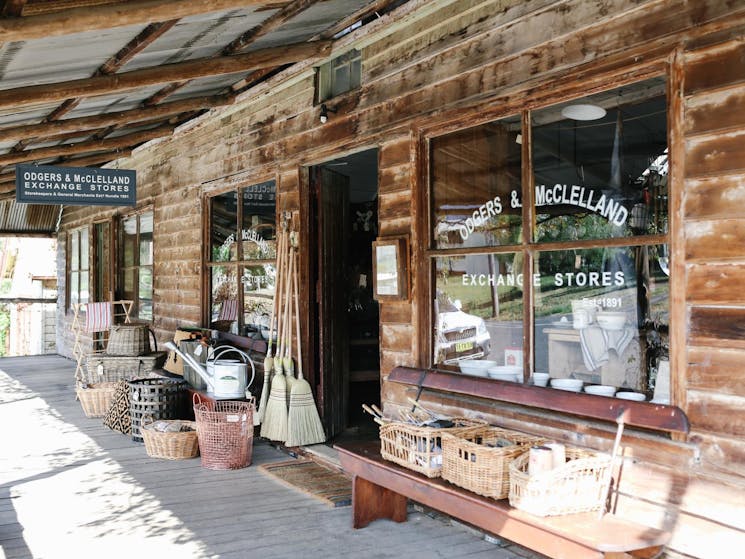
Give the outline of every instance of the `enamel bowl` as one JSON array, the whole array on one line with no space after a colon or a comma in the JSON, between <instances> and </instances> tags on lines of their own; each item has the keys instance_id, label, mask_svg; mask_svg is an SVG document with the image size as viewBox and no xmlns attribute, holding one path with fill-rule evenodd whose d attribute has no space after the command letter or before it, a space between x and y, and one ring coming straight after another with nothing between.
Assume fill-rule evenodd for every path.
<instances>
[{"instance_id":1,"label":"enamel bowl","mask_svg":"<svg viewBox=\"0 0 745 559\"><path fill-rule=\"evenodd\" d=\"M580 392L582 388L583 382L581 379L576 379L562 378L560 379L551 379L550 383L552 388L568 391L576 392Z\"/></svg>"},{"instance_id":2,"label":"enamel bowl","mask_svg":"<svg viewBox=\"0 0 745 559\"><path fill-rule=\"evenodd\" d=\"M625 391L626 392L617 392L615 396L617 398L628 400L637 401L646 401L646 395L642 393Z\"/></svg>"},{"instance_id":3,"label":"enamel bowl","mask_svg":"<svg viewBox=\"0 0 745 559\"><path fill-rule=\"evenodd\" d=\"M520 382L522 375L522 368L513 366L495 366L488 369L488 376L493 379L501 380L511 382Z\"/></svg>"},{"instance_id":4,"label":"enamel bowl","mask_svg":"<svg viewBox=\"0 0 745 559\"><path fill-rule=\"evenodd\" d=\"M486 377L488 369L497 365L497 362L492 360L463 360L459 362L459 366L462 373L470 375Z\"/></svg>"},{"instance_id":5,"label":"enamel bowl","mask_svg":"<svg viewBox=\"0 0 745 559\"><path fill-rule=\"evenodd\" d=\"M615 395L616 391L616 387L612 386L604 385L589 385L584 387L584 391L589 394L611 397Z\"/></svg>"}]
</instances>

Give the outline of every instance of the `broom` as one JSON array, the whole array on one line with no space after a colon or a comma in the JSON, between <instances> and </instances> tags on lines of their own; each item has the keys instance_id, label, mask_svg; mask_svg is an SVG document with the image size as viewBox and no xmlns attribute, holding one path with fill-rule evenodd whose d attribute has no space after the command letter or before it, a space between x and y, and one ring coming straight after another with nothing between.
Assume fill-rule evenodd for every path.
<instances>
[{"instance_id":1,"label":"broom","mask_svg":"<svg viewBox=\"0 0 745 559\"><path fill-rule=\"evenodd\" d=\"M302 356L301 343L297 268L292 278L293 284L296 324L296 330L298 350L297 360L298 366L298 377L294 383L291 392L286 446L297 446L323 443L326 439L325 435L315 403L310 385L303 377L302 370Z\"/></svg>"},{"instance_id":2,"label":"broom","mask_svg":"<svg viewBox=\"0 0 745 559\"><path fill-rule=\"evenodd\" d=\"M277 268L275 276L275 296L273 301L269 326L269 336L267 352L264 362L264 381L262 389L258 413L254 415L255 419L254 424L258 425L262 423L265 409L268 399L270 388L270 379L273 366L272 347L274 337L275 325L275 315L278 302L277 301L276 293L279 287L279 270L281 266L281 255L282 233L280 230L277 240Z\"/></svg>"},{"instance_id":3,"label":"broom","mask_svg":"<svg viewBox=\"0 0 745 559\"><path fill-rule=\"evenodd\" d=\"M288 326L286 331L287 343L286 352L283 361L283 367L285 372L287 388L286 394L288 408L290 402L291 390L296 381L293 361L292 358L292 333L291 329L292 319L291 291L290 286L290 278L293 277L293 273L296 263L295 253L292 247L289 247L289 265L287 279L286 301L287 309L287 319L286 323Z\"/></svg>"},{"instance_id":4,"label":"broom","mask_svg":"<svg viewBox=\"0 0 745 559\"><path fill-rule=\"evenodd\" d=\"M281 356L284 349L283 331L288 327L282 323L282 302L279 296L281 286L275 293L278 300L277 312L279 348L275 354L274 362L275 374L271 381L271 387L264 413L260 436L277 441L284 441L287 437L287 423L288 419L287 406L287 387L285 377L283 373ZM282 265L278 270L278 283L287 282L287 278L283 278L286 261L284 250L286 235L283 233L280 260Z\"/></svg>"}]
</instances>

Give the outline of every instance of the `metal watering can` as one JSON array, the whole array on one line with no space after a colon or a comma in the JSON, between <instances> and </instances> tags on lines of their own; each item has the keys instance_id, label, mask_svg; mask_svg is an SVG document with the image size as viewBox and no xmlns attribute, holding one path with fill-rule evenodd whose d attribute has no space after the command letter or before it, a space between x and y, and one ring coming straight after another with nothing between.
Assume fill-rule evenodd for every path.
<instances>
[{"instance_id":1,"label":"metal watering can","mask_svg":"<svg viewBox=\"0 0 745 559\"><path fill-rule=\"evenodd\" d=\"M195 370L208 386L208 393L217 399L246 398L247 388L252 384L255 377L255 368L252 360L245 352L229 346L217 347L208 360L206 368L191 356L181 351L171 341L164 344L169 350L174 351ZM222 356L232 352L237 353L244 359L223 359ZM249 364L252 372L251 380L247 381L247 371Z\"/></svg>"}]
</instances>

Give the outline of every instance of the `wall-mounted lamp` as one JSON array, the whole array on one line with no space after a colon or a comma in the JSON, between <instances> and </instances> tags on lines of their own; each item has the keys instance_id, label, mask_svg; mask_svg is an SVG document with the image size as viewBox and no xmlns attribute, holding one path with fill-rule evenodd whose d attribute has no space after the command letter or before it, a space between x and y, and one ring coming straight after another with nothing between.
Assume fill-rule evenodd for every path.
<instances>
[{"instance_id":1,"label":"wall-mounted lamp","mask_svg":"<svg viewBox=\"0 0 745 559\"><path fill-rule=\"evenodd\" d=\"M326 123L328 119L328 112L331 112L336 113L338 109L329 107L325 104L321 104L320 121L322 123Z\"/></svg>"}]
</instances>

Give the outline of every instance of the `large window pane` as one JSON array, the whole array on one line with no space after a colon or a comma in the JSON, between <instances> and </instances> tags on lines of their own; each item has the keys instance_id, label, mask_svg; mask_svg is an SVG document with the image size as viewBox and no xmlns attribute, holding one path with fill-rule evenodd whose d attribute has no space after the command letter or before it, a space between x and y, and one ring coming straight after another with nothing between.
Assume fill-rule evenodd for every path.
<instances>
[{"instance_id":1,"label":"large window pane","mask_svg":"<svg viewBox=\"0 0 745 559\"><path fill-rule=\"evenodd\" d=\"M238 292L237 269L233 266L216 266L211 269L211 326L216 329L236 333L238 316Z\"/></svg>"},{"instance_id":2,"label":"large window pane","mask_svg":"<svg viewBox=\"0 0 745 559\"><path fill-rule=\"evenodd\" d=\"M123 266L127 267L136 266L137 251L137 216L123 219L122 226L122 249Z\"/></svg>"},{"instance_id":3,"label":"large window pane","mask_svg":"<svg viewBox=\"0 0 745 559\"><path fill-rule=\"evenodd\" d=\"M501 365L510 362L522 349L523 310L522 295L522 257L517 253L496 255L479 255L440 257L436 259L436 297L434 303L435 329L434 360L435 364L453 365L462 360L476 358L494 360Z\"/></svg>"},{"instance_id":4,"label":"large window pane","mask_svg":"<svg viewBox=\"0 0 745 559\"><path fill-rule=\"evenodd\" d=\"M89 229L85 228L80 231L80 270L89 270L89 237L88 230Z\"/></svg>"},{"instance_id":5,"label":"large window pane","mask_svg":"<svg viewBox=\"0 0 745 559\"><path fill-rule=\"evenodd\" d=\"M669 291L667 249L664 245L588 249L572 251L543 251L536 255L535 310L535 369L540 372L548 372L552 378L575 378L591 384L599 384L642 392L651 398L653 385L653 367L668 354L667 338L669 315Z\"/></svg>"},{"instance_id":6,"label":"large window pane","mask_svg":"<svg viewBox=\"0 0 745 559\"><path fill-rule=\"evenodd\" d=\"M152 307L153 281L152 272L152 267L148 266L139 268L138 287L138 317L143 320L152 320L153 316Z\"/></svg>"},{"instance_id":7,"label":"large window pane","mask_svg":"<svg viewBox=\"0 0 745 559\"><path fill-rule=\"evenodd\" d=\"M244 188L241 192L243 208L242 215L241 236L243 256L243 260L271 259L275 258L276 252L275 218L276 190L274 180Z\"/></svg>"},{"instance_id":8,"label":"large window pane","mask_svg":"<svg viewBox=\"0 0 745 559\"><path fill-rule=\"evenodd\" d=\"M615 89L532 112L532 148L537 214L535 240L541 242L582 240L667 233L667 129L665 83L663 77Z\"/></svg>"},{"instance_id":9,"label":"large window pane","mask_svg":"<svg viewBox=\"0 0 745 559\"><path fill-rule=\"evenodd\" d=\"M518 203L521 181L521 154L520 117L516 116L433 139L431 145L432 173L432 207L433 243L436 248L480 247L516 244L521 240L521 210Z\"/></svg>"},{"instance_id":10,"label":"large window pane","mask_svg":"<svg viewBox=\"0 0 745 559\"><path fill-rule=\"evenodd\" d=\"M214 262L225 262L237 259L237 246L236 242L237 224L237 192L229 192L215 197L211 199L211 244L210 259Z\"/></svg>"},{"instance_id":11,"label":"large window pane","mask_svg":"<svg viewBox=\"0 0 745 559\"><path fill-rule=\"evenodd\" d=\"M153 213L145 213L140 218L139 254L139 265L153 265Z\"/></svg>"},{"instance_id":12,"label":"large window pane","mask_svg":"<svg viewBox=\"0 0 745 559\"><path fill-rule=\"evenodd\" d=\"M275 290L276 270L274 265L266 264L267 265L248 266L244 268L241 280L243 287L244 305L243 309L244 329L244 334L249 336L256 335L266 339L267 333L271 316L271 312Z\"/></svg>"}]
</instances>

